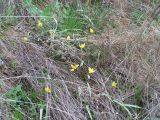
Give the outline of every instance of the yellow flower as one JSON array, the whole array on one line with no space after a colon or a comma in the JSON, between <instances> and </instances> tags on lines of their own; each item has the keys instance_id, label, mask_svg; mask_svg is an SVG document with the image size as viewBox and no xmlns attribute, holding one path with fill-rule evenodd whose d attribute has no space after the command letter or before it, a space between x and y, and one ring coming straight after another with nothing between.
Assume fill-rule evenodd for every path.
<instances>
[{"instance_id":1,"label":"yellow flower","mask_svg":"<svg viewBox=\"0 0 160 120\"><path fill-rule=\"evenodd\" d=\"M82 49L85 48L86 44L85 46L85 43L81 44L78 46Z\"/></svg>"},{"instance_id":2,"label":"yellow flower","mask_svg":"<svg viewBox=\"0 0 160 120\"><path fill-rule=\"evenodd\" d=\"M114 80L111 85L113 88L117 87L117 84Z\"/></svg>"},{"instance_id":3,"label":"yellow flower","mask_svg":"<svg viewBox=\"0 0 160 120\"><path fill-rule=\"evenodd\" d=\"M51 93L51 90L47 85L44 90L45 90L46 93Z\"/></svg>"},{"instance_id":4,"label":"yellow flower","mask_svg":"<svg viewBox=\"0 0 160 120\"><path fill-rule=\"evenodd\" d=\"M28 38L26 37L24 37L23 40L24 44L25 43L29 42Z\"/></svg>"},{"instance_id":5,"label":"yellow flower","mask_svg":"<svg viewBox=\"0 0 160 120\"><path fill-rule=\"evenodd\" d=\"M67 40L71 40L71 38L68 34L67 39Z\"/></svg>"},{"instance_id":6,"label":"yellow flower","mask_svg":"<svg viewBox=\"0 0 160 120\"><path fill-rule=\"evenodd\" d=\"M89 30L90 33L94 34L95 32L95 30L91 28Z\"/></svg>"},{"instance_id":7,"label":"yellow flower","mask_svg":"<svg viewBox=\"0 0 160 120\"><path fill-rule=\"evenodd\" d=\"M39 28L41 28L43 25L43 23L39 20L38 19L37 26Z\"/></svg>"},{"instance_id":8,"label":"yellow flower","mask_svg":"<svg viewBox=\"0 0 160 120\"><path fill-rule=\"evenodd\" d=\"M93 74L95 71L95 69L90 67L88 68L89 74Z\"/></svg>"},{"instance_id":9,"label":"yellow flower","mask_svg":"<svg viewBox=\"0 0 160 120\"><path fill-rule=\"evenodd\" d=\"M72 64L69 66L71 66L71 70L72 72L76 70L78 70L76 69L80 66L77 64L74 65Z\"/></svg>"}]
</instances>

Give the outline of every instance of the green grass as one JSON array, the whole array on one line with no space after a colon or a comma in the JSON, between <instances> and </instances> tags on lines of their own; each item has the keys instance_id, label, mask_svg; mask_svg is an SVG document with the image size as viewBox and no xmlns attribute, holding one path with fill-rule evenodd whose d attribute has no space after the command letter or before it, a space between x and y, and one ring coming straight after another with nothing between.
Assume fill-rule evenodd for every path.
<instances>
[{"instance_id":1,"label":"green grass","mask_svg":"<svg viewBox=\"0 0 160 120\"><path fill-rule=\"evenodd\" d=\"M141 26L146 18L147 18L147 14L143 11L136 9L132 11L131 14L132 20L133 18L133 23L137 25L137 26Z\"/></svg>"},{"instance_id":2,"label":"green grass","mask_svg":"<svg viewBox=\"0 0 160 120\"><path fill-rule=\"evenodd\" d=\"M102 30L105 26L109 26L112 28L116 27L116 26L115 22L110 20L109 17L112 13L112 8L110 7L104 7L99 4L95 4L91 7L86 6L83 4L81 4L80 8L79 8L75 6L66 6L62 9L60 3L56 1L55 3L52 3L46 6L43 10L38 6L34 5L32 0L28 1L24 1L24 5L23 5L31 15L46 16L52 16L58 21L57 25L53 19L49 17L41 18L44 23L45 23L44 26L45 30L49 31L50 30L54 30L58 31L59 35L64 36L72 35L75 34L79 34L83 36L85 36L87 33L89 28L94 28L98 31L102 31ZM29 6L31 7L26 7Z\"/></svg>"},{"instance_id":3,"label":"green grass","mask_svg":"<svg viewBox=\"0 0 160 120\"><path fill-rule=\"evenodd\" d=\"M60 20L60 25L59 23L58 29L61 33L62 34L66 36L69 35L77 34L82 33L83 35L83 32L86 28L88 24L88 22L83 16L79 15L78 14L76 11L76 9L69 7L65 7L67 8L64 8L62 16L62 20Z\"/></svg>"},{"instance_id":4,"label":"green grass","mask_svg":"<svg viewBox=\"0 0 160 120\"><path fill-rule=\"evenodd\" d=\"M6 31L10 28L12 27L10 26L15 26L17 22L17 19L13 17L2 17L0 19L0 27L1 31ZM8 7L8 10L7 8L5 12L4 10L4 14L3 12L2 16L4 15L5 16L13 16L15 11L15 7L16 6L12 5Z\"/></svg>"},{"instance_id":5,"label":"green grass","mask_svg":"<svg viewBox=\"0 0 160 120\"><path fill-rule=\"evenodd\" d=\"M37 110L41 108L41 106L44 106L44 104L43 100L38 99L38 95L35 91L31 90L30 90L26 92L26 91L22 89L22 85L18 85L8 91L6 94L7 100L11 101L6 103L8 104L8 109L9 107L11 112L12 111L11 115L12 113L13 115L13 119L18 120L16 119L23 120L25 119L25 111L27 111L27 116L33 119L38 119L39 115L38 113L37 115Z\"/></svg>"}]
</instances>

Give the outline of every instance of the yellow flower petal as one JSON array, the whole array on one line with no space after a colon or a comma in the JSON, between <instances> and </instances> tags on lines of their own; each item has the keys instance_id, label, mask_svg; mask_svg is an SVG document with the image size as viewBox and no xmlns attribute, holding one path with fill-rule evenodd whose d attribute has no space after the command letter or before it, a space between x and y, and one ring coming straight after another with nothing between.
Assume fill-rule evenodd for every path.
<instances>
[{"instance_id":1,"label":"yellow flower petal","mask_svg":"<svg viewBox=\"0 0 160 120\"><path fill-rule=\"evenodd\" d=\"M89 74L93 74L95 71L95 69L90 67L88 68Z\"/></svg>"},{"instance_id":2,"label":"yellow flower petal","mask_svg":"<svg viewBox=\"0 0 160 120\"><path fill-rule=\"evenodd\" d=\"M113 88L117 87L117 84L114 80L111 85Z\"/></svg>"},{"instance_id":3,"label":"yellow flower petal","mask_svg":"<svg viewBox=\"0 0 160 120\"><path fill-rule=\"evenodd\" d=\"M74 64L69 65L71 66L71 71L73 71L78 70L76 69L80 66L78 64L72 65Z\"/></svg>"},{"instance_id":4,"label":"yellow flower petal","mask_svg":"<svg viewBox=\"0 0 160 120\"><path fill-rule=\"evenodd\" d=\"M94 34L95 32L95 30L91 28L89 30L90 33Z\"/></svg>"},{"instance_id":5,"label":"yellow flower petal","mask_svg":"<svg viewBox=\"0 0 160 120\"><path fill-rule=\"evenodd\" d=\"M25 38L24 36L23 41L25 43L29 42L29 40L26 36Z\"/></svg>"},{"instance_id":6,"label":"yellow flower petal","mask_svg":"<svg viewBox=\"0 0 160 120\"><path fill-rule=\"evenodd\" d=\"M85 48L85 43L81 44L78 46L82 49Z\"/></svg>"},{"instance_id":7,"label":"yellow flower petal","mask_svg":"<svg viewBox=\"0 0 160 120\"><path fill-rule=\"evenodd\" d=\"M39 28L43 27L43 23L39 20L38 19L37 26Z\"/></svg>"},{"instance_id":8,"label":"yellow flower petal","mask_svg":"<svg viewBox=\"0 0 160 120\"><path fill-rule=\"evenodd\" d=\"M72 72L76 69L71 69L71 73Z\"/></svg>"},{"instance_id":9,"label":"yellow flower petal","mask_svg":"<svg viewBox=\"0 0 160 120\"><path fill-rule=\"evenodd\" d=\"M76 69L75 65L71 65L72 70L73 69Z\"/></svg>"},{"instance_id":10,"label":"yellow flower petal","mask_svg":"<svg viewBox=\"0 0 160 120\"><path fill-rule=\"evenodd\" d=\"M78 63L77 65L75 65L76 70L79 66Z\"/></svg>"},{"instance_id":11,"label":"yellow flower petal","mask_svg":"<svg viewBox=\"0 0 160 120\"><path fill-rule=\"evenodd\" d=\"M44 90L45 90L46 93L51 93L51 90L47 85Z\"/></svg>"},{"instance_id":12,"label":"yellow flower petal","mask_svg":"<svg viewBox=\"0 0 160 120\"><path fill-rule=\"evenodd\" d=\"M71 37L69 36L67 36L67 40L71 40Z\"/></svg>"}]
</instances>

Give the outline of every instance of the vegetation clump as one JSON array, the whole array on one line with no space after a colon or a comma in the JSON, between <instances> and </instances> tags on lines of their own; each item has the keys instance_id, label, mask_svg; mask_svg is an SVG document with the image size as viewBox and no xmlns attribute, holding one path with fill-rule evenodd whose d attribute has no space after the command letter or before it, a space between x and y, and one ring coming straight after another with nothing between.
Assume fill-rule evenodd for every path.
<instances>
[{"instance_id":1,"label":"vegetation clump","mask_svg":"<svg viewBox=\"0 0 160 120\"><path fill-rule=\"evenodd\" d=\"M73 1L73 0L22 0L14 1L8 0L0 3L0 9L2 5L8 7L3 7L3 11L0 11L0 102L0 117L5 120L31 120L79 120L141 120L160 119L159 112L159 97L160 59L159 48L160 43L159 36L160 32L159 27L159 10L156 6L159 0L153 0L146 2L134 0L127 1L121 0L117 1L105 0L103 2L99 0L87 0L87 4L82 0Z\"/></svg>"}]
</instances>

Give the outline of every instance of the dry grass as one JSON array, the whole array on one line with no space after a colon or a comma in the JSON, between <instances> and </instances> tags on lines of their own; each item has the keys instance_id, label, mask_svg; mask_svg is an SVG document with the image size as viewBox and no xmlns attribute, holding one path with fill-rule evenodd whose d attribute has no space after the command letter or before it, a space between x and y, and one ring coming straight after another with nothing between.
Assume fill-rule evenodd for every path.
<instances>
[{"instance_id":1,"label":"dry grass","mask_svg":"<svg viewBox=\"0 0 160 120\"><path fill-rule=\"evenodd\" d=\"M0 116L4 119L13 119L13 115L9 110L9 106L12 105L12 99L7 98L6 93L11 89L21 84L25 92L32 89L38 94L37 99L44 100L43 109L40 109L36 103L30 102L29 104L36 107L37 117L36 119L41 119L45 117L50 120L128 120L151 120L160 119L160 112L159 108L160 94L159 84L160 74L160 50L159 31L157 26L150 26L148 29L145 24L140 27L133 27L131 23L131 18L127 17L126 8L128 8L128 1L121 2L120 0L113 5L120 6L114 11L119 15L112 16L115 21L118 21L119 26L115 29L108 29L100 35L90 36L86 38L80 38L75 42L74 40L68 41L61 38L59 39L48 37L50 44L38 44L34 41L34 37L30 37L30 42L24 43L23 38L29 30L29 28L19 32L9 29L5 36L0 41L0 46L1 58L4 64L0 72L0 100L1 98L0 107ZM83 60L85 61L84 65L74 72L70 72L70 64L75 63L79 63ZM95 74L89 80L87 77L88 72L87 68L90 66L94 67L96 70ZM84 51L80 50L77 46L82 41L86 43L87 47ZM24 119L33 119L23 108L20 112L24 115ZM52 94L45 94L43 90L45 86L49 86L52 90ZM61 58L57 60L52 54L58 50L61 54ZM112 88L111 85L112 81L116 81L118 84L116 88ZM88 57L98 53L98 55L92 58ZM13 63L17 65L13 67ZM17 102L24 102L20 100ZM122 10L119 12L116 10ZM136 108L137 106L142 108Z\"/></svg>"}]
</instances>

